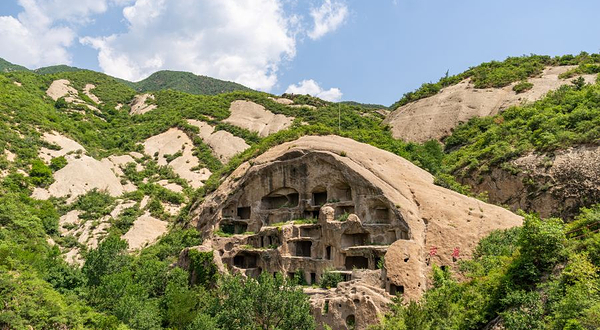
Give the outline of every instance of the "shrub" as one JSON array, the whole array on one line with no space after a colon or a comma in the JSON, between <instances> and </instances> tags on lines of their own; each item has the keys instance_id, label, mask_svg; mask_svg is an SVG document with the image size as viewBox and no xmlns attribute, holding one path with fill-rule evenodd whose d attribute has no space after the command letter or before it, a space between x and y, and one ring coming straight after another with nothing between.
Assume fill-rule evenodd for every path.
<instances>
[{"instance_id":1,"label":"shrub","mask_svg":"<svg viewBox=\"0 0 600 330\"><path fill-rule=\"evenodd\" d=\"M341 274L332 270L325 270L321 277L320 284L321 287L326 289L333 288L337 287L338 283L343 282L343 278Z\"/></svg>"},{"instance_id":2,"label":"shrub","mask_svg":"<svg viewBox=\"0 0 600 330\"><path fill-rule=\"evenodd\" d=\"M533 83L531 83L526 81L522 81L514 85L512 89L518 94L522 93L531 89L532 87L533 89Z\"/></svg>"},{"instance_id":3,"label":"shrub","mask_svg":"<svg viewBox=\"0 0 600 330\"><path fill-rule=\"evenodd\" d=\"M68 163L65 157L63 156L59 156L61 157L56 157L51 159L51 163L50 166L51 170L55 172L65 167L67 164Z\"/></svg>"},{"instance_id":4,"label":"shrub","mask_svg":"<svg viewBox=\"0 0 600 330\"><path fill-rule=\"evenodd\" d=\"M40 160L34 160L32 163L31 169L29 173L30 178L32 183L37 186L47 186L51 184L54 180L51 169L45 164Z\"/></svg>"}]
</instances>

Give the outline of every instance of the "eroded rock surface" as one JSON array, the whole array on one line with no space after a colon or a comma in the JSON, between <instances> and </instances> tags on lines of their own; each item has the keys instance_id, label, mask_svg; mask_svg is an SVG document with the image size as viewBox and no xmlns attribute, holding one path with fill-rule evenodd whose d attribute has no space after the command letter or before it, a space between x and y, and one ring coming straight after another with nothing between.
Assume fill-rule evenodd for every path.
<instances>
[{"instance_id":1,"label":"eroded rock surface","mask_svg":"<svg viewBox=\"0 0 600 330\"><path fill-rule=\"evenodd\" d=\"M338 272L347 280L356 284L338 286L338 293L315 292L311 299L315 314L328 298L338 304L330 316L314 315L334 328L344 328L349 316L360 330L377 320L377 313L385 310L387 301L395 294L401 294L407 299L418 299L431 283L428 275L432 264L455 268L457 259L469 258L478 241L492 230L521 225L522 219L509 211L434 185L432 176L399 156L353 140L334 136L307 136L273 148L249 163L244 163L226 179L219 188L193 209L193 221L204 237L205 245L214 249L216 258L231 272L253 277L263 272L279 272L293 277L299 272L309 285L318 282L326 271ZM354 295L364 296L355 301Z\"/></svg>"},{"instance_id":2,"label":"eroded rock surface","mask_svg":"<svg viewBox=\"0 0 600 330\"><path fill-rule=\"evenodd\" d=\"M245 150L250 147L242 138L235 136L229 132L221 130L215 132L215 128L206 122L189 119L188 123L197 127L200 129L199 137L207 144L222 163L226 163L235 155Z\"/></svg>"},{"instance_id":3,"label":"eroded rock surface","mask_svg":"<svg viewBox=\"0 0 600 330\"><path fill-rule=\"evenodd\" d=\"M207 180L211 174L210 170L204 168L200 169L196 169L199 165L199 161L197 157L193 155L193 143L189 137L182 131L176 128L172 128L167 131L147 139L144 144L145 153L152 157L156 157L157 161L159 165L168 165L172 168L174 172L187 181L194 189L203 186L203 181ZM181 154L169 162L167 157L178 155Z\"/></svg>"},{"instance_id":4,"label":"eroded rock surface","mask_svg":"<svg viewBox=\"0 0 600 330\"><path fill-rule=\"evenodd\" d=\"M141 95L136 95L130 105L131 107L130 114L133 115L140 115L156 109L157 106L155 104L151 104L147 103L147 100L150 99L154 100L154 95L150 94L143 94Z\"/></svg>"},{"instance_id":5,"label":"eroded rock surface","mask_svg":"<svg viewBox=\"0 0 600 330\"><path fill-rule=\"evenodd\" d=\"M281 114L274 114L263 107L263 106L250 101L240 100L236 100L231 103L230 109L231 115L223 121L233 125L253 131L258 133L260 137L265 137L271 134L290 127L294 119L293 117L287 117Z\"/></svg>"},{"instance_id":6,"label":"eroded rock surface","mask_svg":"<svg viewBox=\"0 0 600 330\"><path fill-rule=\"evenodd\" d=\"M600 146L579 146L549 154L536 154L532 153L512 161L502 168L493 168L491 172L481 175L481 179L465 178L461 180L474 188L475 192L488 192L489 200L496 204L507 205L514 210L522 209L531 212L536 212L543 217L552 217L571 218L578 213L579 208L590 205L600 199Z\"/></svg>"},{"instance_id":7,"label":"eroded rock surface","mask_svg":"<svg viewBox=\"0 0 600 330\"><path fill-rule=\"evenodd\" d=\"M79 143L57 133L54 132L50 133L45 133L42 137L45 141L58 146L57 150L46 148L44 147L39 150L39 157L48 163L54 158L64 156L67 161L67 165L53 174L55 181L47 189L37 188L33 192L32 197L40 199L47 199L51 197L69 197L68 202L74 201L77 197L86 193L94 189L105 191L112 196L120 196L125 190L118 177L118 172L113 171L114 164L108 161L99 161L89 156L85 155L85 150Z\"/></svg>"},{"instance_id":8,"label":"eroded rock surface","mask_svg":"<svg viewBox=\"0 0 600 330\"><path fill-rule=\"evenodd\" d=\"M92 84L86 84L83 91L86 96L88 97L94 102L98 104L102 103L101 102L99 98L90 91L96 87L96 86Z\"/></svg>"},{"instance_id":9,"label":"eroded rock surface","mask_svg":"<svg viewBox=\"0 0 600 330\"><path fill-rule=\"evenodd\" d=\"M52 82L48 89L47 88L46 94L50 97L55 101L62 97L67 97L76 98L78 94L78 91L70 85L70 81L65 79L60 79Z\"/></svg>"},{"instance_id":10,"label":"eroded rock surface","mask_svg":"<svg viewBox=\"0 0 600 330\"><path fill-rule=\"evenodd\" d=\"M570 84L572 79L558 79L559 75L573 68L573 66L547 67L540 76L528 79L533 84L533 88L523 93L518 94L512 90L515 83L503 88L476 89L471 82L467 79L455 85L444 88L437 94L402 106L395 110L385 119L384 124L391 125L393 137L413 142L423 142L433 139L439 140L451 134L452 130L461 123L475 117L492 116L511 106L538 100L550 91L558 89L561 85ZM597 75L583 75L587 83L594 83Z\"/></svg>"},{"instance_id":11,"label":"eroded rock surface","mask_svg":"<svg viewBox=\"0 0 600 330\"><path fill-rule=\"evenodd\" d=\"M136 220L135 219L133 226L127 233L121 237L128 242L130 250L136 250L154 242L167 231L168 223L152 217L148 212Z\"/></svg>"}]
</instances>

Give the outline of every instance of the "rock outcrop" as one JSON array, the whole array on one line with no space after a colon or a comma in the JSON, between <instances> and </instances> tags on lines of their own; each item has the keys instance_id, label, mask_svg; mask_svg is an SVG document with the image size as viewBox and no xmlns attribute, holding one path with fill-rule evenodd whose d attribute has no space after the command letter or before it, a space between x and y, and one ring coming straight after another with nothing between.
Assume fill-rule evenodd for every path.
<instances>
[{"instance_id":1,"label":"rock outcrop","mask_svg":"<svg viewBox=\"0 0 600 330\"><path fill-rule=\"evenodd\" d=\"M198 158L192 154L194 146L192 140L182 131L176 128L172 128L164 132L149 138L143 144L145 153L157 160L158 165L167 165L171 167L176 174L187 181L194 189L203 186L203 181L207 180L211 174L210 170L204 168L198 169L200 164ZM176 157L170 161L169 157Z\"/></svg>"},{"instance_id":2,"label":"rock outcrop","mask_svg":"<svg viewBox=\"0 0 600 330\"><path fill-rule=\"evenodd\" d=\"M488 173L466 176L460 181L473 187L475 192L487 192L490 202L502 205L506 205L515 210L521 209L537 213L543 217L552 217L571 218L578 213L580 208L584 206L589 206L600 199L600 146L587 146L583 145L559 151L552 154L529 154L510 162L501 168L495 167Z\"/></svg>"},{"instance_id":3,"label":"rock outcrop","mask_svg":"<svg viewBox=\"0 0 600 330\"><path fill-rule=\"evenodd\" d=\"M394 111L385 119L384 124L390 125L393 137L412 142L423 142L434 139L440 140L451 134L452 130L461 123L475 117L492 116L511 106L538 100L550 91L558 89L561 85L570 84L572 79L558 79L559 75L575 67L573 66L547 67L540 76L528 79L533 85L532 89L519 94L512 90L515 83L503 88L495 88L479 89L475 88L468 78L457 84L444 88L436 95L415 101L400 107ZM597 75L582 75L587 83L594 83Z\"/></svg>"},{"instance_id":4,"label":"rock outcrop","mask_svg":"<svg viewBox=\"0 0 600 330\"><path fill-rule=\"evenodd\" d=\"M154 95L150 94L144 94L140 95L136 95L132 101L130 105L131 109L130 110L130 115L140 115L148 112L153 110L157 108L157 105L153 104L148 104L146 101L150 99L153 100L155 99Z\"/></svg>"},{"instance_id":5,"label":"rock outcrop","mask_svg":"<svg viewBox=\"0 0 600 330\"><path fill-rule=\"evenodd\" d=\"M226 163L235 155L245 150L250 147L242 138L235 136L229 132L221 130L215 131L215 128L206 122L190 119L189 118L188 123L199 128L199 135L204 142L210 147L213 153L222 163Z\"/></svg>"},{"instance_id":6,"label":"rock outcrop","mask_svg":"<svg viewBox=\"0 0 600 330\"><path fill-rule=\"evenodd\" d=\"M418 299L431 283L428 275L432 264L454 268L458 259L469 258L478 241L492 230L521 225L522 219L509 211L434 185L432 176L399 156L353 140L335 136L306 136L275 147L250 162L244 163L227 178L218 189L193 208L193 222L204 237L204 245L212 247L218 260L231 272L253 277L263 272L278 272L291 276L301 275L309 284L317 283L325 272L337 272L354 285L340 284L335 290L311 292L311 301L316 317L334 328L343 328L352 323L360 330L377 320L377 314L386 310L390 298L398 293L408 299ZM321 314L327 300L331 316Z\"/></svg>"},{"instance_id":7,"label":"rock outcrop","mask_svg":"<svg viewBox=\"0 0 600 330\"><path fill-rule=\"evenodd\" d=\"M265 137L271 134L290 127L294 119L293 117L287 117L281 114L274 114L263 107L263 106L250 101L240 100L231 102L230 109L231 114L224 122L258 133L258 136Z\"/></svg>"}]
</instances>

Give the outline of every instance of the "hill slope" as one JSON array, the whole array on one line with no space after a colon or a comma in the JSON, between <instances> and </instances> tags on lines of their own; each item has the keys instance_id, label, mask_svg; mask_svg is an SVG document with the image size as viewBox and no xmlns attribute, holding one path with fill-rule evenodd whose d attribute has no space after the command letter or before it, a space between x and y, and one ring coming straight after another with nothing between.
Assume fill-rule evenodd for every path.
<instances>
[{"instance_id":1,"label":"hill slope","mask_svg":"<svg viewBox=\"0 0 600 330\"><path fill-rule=\"evenodd\" d=\"M136 91L130 85L103 74L86 70L67 72L71 68L58 66L55 73L9 72L0 75L0 293L0 328L43 328L170 329L225 328L233 322L253 322L252 308L262 308L262 301L238 278L224 287L217 284L217 258L201 247L190 251L188 268L173 267L184 248L202 244L199 231L189 228L190 212L226 180L236 182L236 175L269 149L307 135L337 135L370 145L402 157L431 173L435 184L469 193L455 178L482 192L500 187L489 173L499 169L524 174L546 170L550 174L576 162L579 148L596 151L600 142L600 84L569 83L532 104L512 107L492 117L474 118L456 127L444 142L409 143L394 138L383 122L380 110L353 104L335 104L304 96L293 96L294 103L255 91L238 91L214 95L195 95L174 90L155 91L143 99L149 106L143 111L132 111ZM445 275L436 274L429 307L447 314L427 319L439 322L428 328L453 328L478 328L500 317L507 326L533 310L558 329L568 321L584 324L598 313L598 236L564 243L557 219L544 228L536 218L528 217L528 227L517 244L511 232L482 241L475 264L469 264L476 280L460 287ZM531 200L552 192L560 197L550 204L555 211L576 188L578 204L570 206L569 217L582 205L597 204L598 176L585 176L598 161L594 153L565 177L538 180L536 176L515 177L528 188L519 192ZM548 63L525 60L503 65L487 65L468 78L489 89L531 76ZM420 200L419 187L403 186L398 204L383 205L375 198L369 207L377 214L371 227L391 212L405 212L420 226L436 225L418 217L418 208L440 207L442 199ZM294 301L274 308L310 320L308 300L296 287L282 285L283 279L264 273L262 284L270 284L274 292L269 302L282 302L292 294ZM346 238L358 244L371 242L352 216L352 206L317 189L303 196L319 195L322 202L336 203L330 214L340 220L330 225L347 227ZM598 67L575 57L560 57L559 64L578 65L566 75L589 74ZM475 221L487 218L475 199L469 198L473 205L452 218ZM438 252L434 245L424 253L407 258L397 250L398 263L421 262ZM434 260L449 264L464 254L447 245ZM548 270L554 267L563 271L559 282L549 281L550 293L530 283L559 274ZM322 286L334 286L355 271L342 273L325 272ZM359 160L340 144L334 158L349 165ZM583 231L597 220L598 211L584 211L579 223ZM285 125L260 135L262 127L275 117L285 119ZM301 255L296 265L290 265L291 277L302 268L312 280L311 270L303 266ZM396 168L394 159L372 162L372 168ZM569 186L562 193L551 189L568 180L588 184ZM196 78L186 75L190 80L176 88L213 88L196 84ZM169 88L176 72L153 84ZM535 159L522 170L512 163L522 158ZM292 161L297 155L290 142L290 152L276 162ZM302 231L285 234L310 235L310 220ZM546 252L558 258L527 260L526 255L547 257ZM351 246L355 258L364 252L360 246ZM243 246L254 244L233 233ZM233 120L253 110L247 121ZM342 300L354 304L350 291ZM333 192L339 195L340 185L332 184ZM562 314L556 312L563 306L572 306ZM80 267L67 264L64 259L84 265ZM140 249L139 253L127 253L132 246ZM372 249L382 252L386 247L375 245ZM379 189L368 189L369 194L380 194ZM283 214L284 208L276 208L273 214ZM378 288L386 298L392 292ZM392 287L398 292L405 290L401 285ZM411 97L405 105L423 97ZM305 212L293 218L315 215ZM460 83L451 79L446 87ZM477 189L482 181L489 188ZM346 322L353 323L355 319L344 316ZM269 198L282 201L277 193ZM381 187L390 185L381 178ZM359 147L361 153L372 147ZM286 230L273 229L274 235ZM416 314L420 306L411 307Z\"/></svg>"},{"instance_id":2,"label":"hill slope","mask_svg":"<svg viewBox=\"0 0 600 330\"><path fill-rule=\"evenodd\" d=\"M30 70L22 66L11 63L1 58L0 59L0 72L4 72L23 71L28 71Z\"/></svg>"},{"instance_id":3,"label":"hill slope","mask_svg":"<svg viewBox=\"0 0 600 330\"><path fill-rule=\"evenodd\" d=\"M32 71L38 74L51 74L65 72L71 72L85 70L80 68L64 65L53 65L55 66L51 66L38 68Z\"/></svg>"},{"instance_id":4,"label":"hill slope","mask_svg":"<svg viewBox=\"0 0 600 330\"><path fill-rule=\"evenodd\" d=\"M251 91L251 89L242 85L233 82L225 81L205 76L197 75L189 72L173 71L168 70L155 72L147 78L141 81L128 84L134 89L139 92L143 92L165 90L171 89L191 94L200 95L213 95L237 91Z\"/></svg>"}]
</instances>

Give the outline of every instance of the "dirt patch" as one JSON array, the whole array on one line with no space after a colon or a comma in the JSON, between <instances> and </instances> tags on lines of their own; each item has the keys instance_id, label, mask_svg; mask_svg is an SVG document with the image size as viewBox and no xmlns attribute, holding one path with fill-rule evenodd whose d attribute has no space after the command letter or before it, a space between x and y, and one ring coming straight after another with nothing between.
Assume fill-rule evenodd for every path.
<instances>
[{"instance_id":1,"label":"dirt patch","mask_svg":"<svg viewBox=\"0 0 600 330\"><path fill-rule=\"evenodd\" d=\"M400 107L394 111L384 120L384 124L391 125L393 137L413 142L423 142L433 139L439 140L451 134L452 130L461 123L475 117L493 116L513 105L517 105L538 100L550 91L558 89L561 85L570 84L572 79L558 79L560 74L573 68L573 66L547 67L539 77L529 78L529 82L533 83L533 88L523 93L518 94L512 90L515 83L503 88L476 89L471 82L467 79L455 85L444 88L436 95L410 103ZM583 75L587 83L594 83L596 75Z\"/></svg>"},{"instance_id":2,"label":"dirt patch","mask_svg":"<svg viewBox=\"0 0 600 330\"><path fill-rule=\"evenodd\" d=\"M121 237L129 243L129 250L136 250L153 243L162 235L167 232L168 223L152 217L147 211L143 216L139 217L134 223L132 228Z\"/></svg>"},{"instance_id":3,"label":"dirt patch","mask_svg":"<svg viewBox=\"0 0 600 330\"><path fill-rule=\"evenodd\" d=\"M231 103L230 109L231 115L223 121L233 125L253 131L258 133L261 137L265 137L271 134L290 127L294 119L293 117L287 117L281 114L274 114L263 107L263 106L250 101L236 100Z\"/></svg>"},{"instance_id":4,"label":"dirt patch","mask_svg":"<svg viewBox=\"0 0 600 330\"><path fill-rule=\"evenodd\" d=\"M21 87L23 85L19 82L15 81L12 82L17 86Z\"/></svg>"},{"instance_id":5,"label":"dirt patch","mask_svg":"<svg viewBox=\"0 0 600 330\"><path fill-rule=\"evenodd\" d=\"M244 139L235 136L229 132L220 130L215 132L215 128L207 123L201 121L189 119L188 123L197 127L200 129L199 135L202 139L212 150L222 163L226 163L235 155L245 150L250 147L245 141Z\"/></svg>"},{"instance_id":6,"label":"dirt patch","mask_svg":"<svg viewBox=\"0 0 600 330\"><path fill-rule=\"evenodd\" d=\"M118 156L110 156L101 160L108 166L119 176L124 176L123 170L128 164L132 163L136 164L136 171L140 172L144 169L142 165L136 162L134 158L129 155L122 155Z\"/></svg>"},{"instance_id":7,"label":"dirt patch","mask_svg":"<svg viewBox=\"0 0 600 330\"><path fill-rule=\"evenodd\" d=\"M150 94L141 94L143 95L139 95L135 96L131 104L129 105L131 106L130 115L140 115L156 109L157 106L153 104L148 104L145 102L149 99L155 100L153 99L155 99L154 95Z\"/></svg>"},{"instance_id":8,"label":"dirt patch","mask_svg":"<svg viewBox=\"0 0 600 330\"><path fill-rule=\"evenodd\" d=\"M72 231L75 226L79 225L80 221L79 217L80 213L81 212L77 210L73 210L60 217L59 222L59 232L61 235L65 235Z\"/></svg>"}]
</instances>

